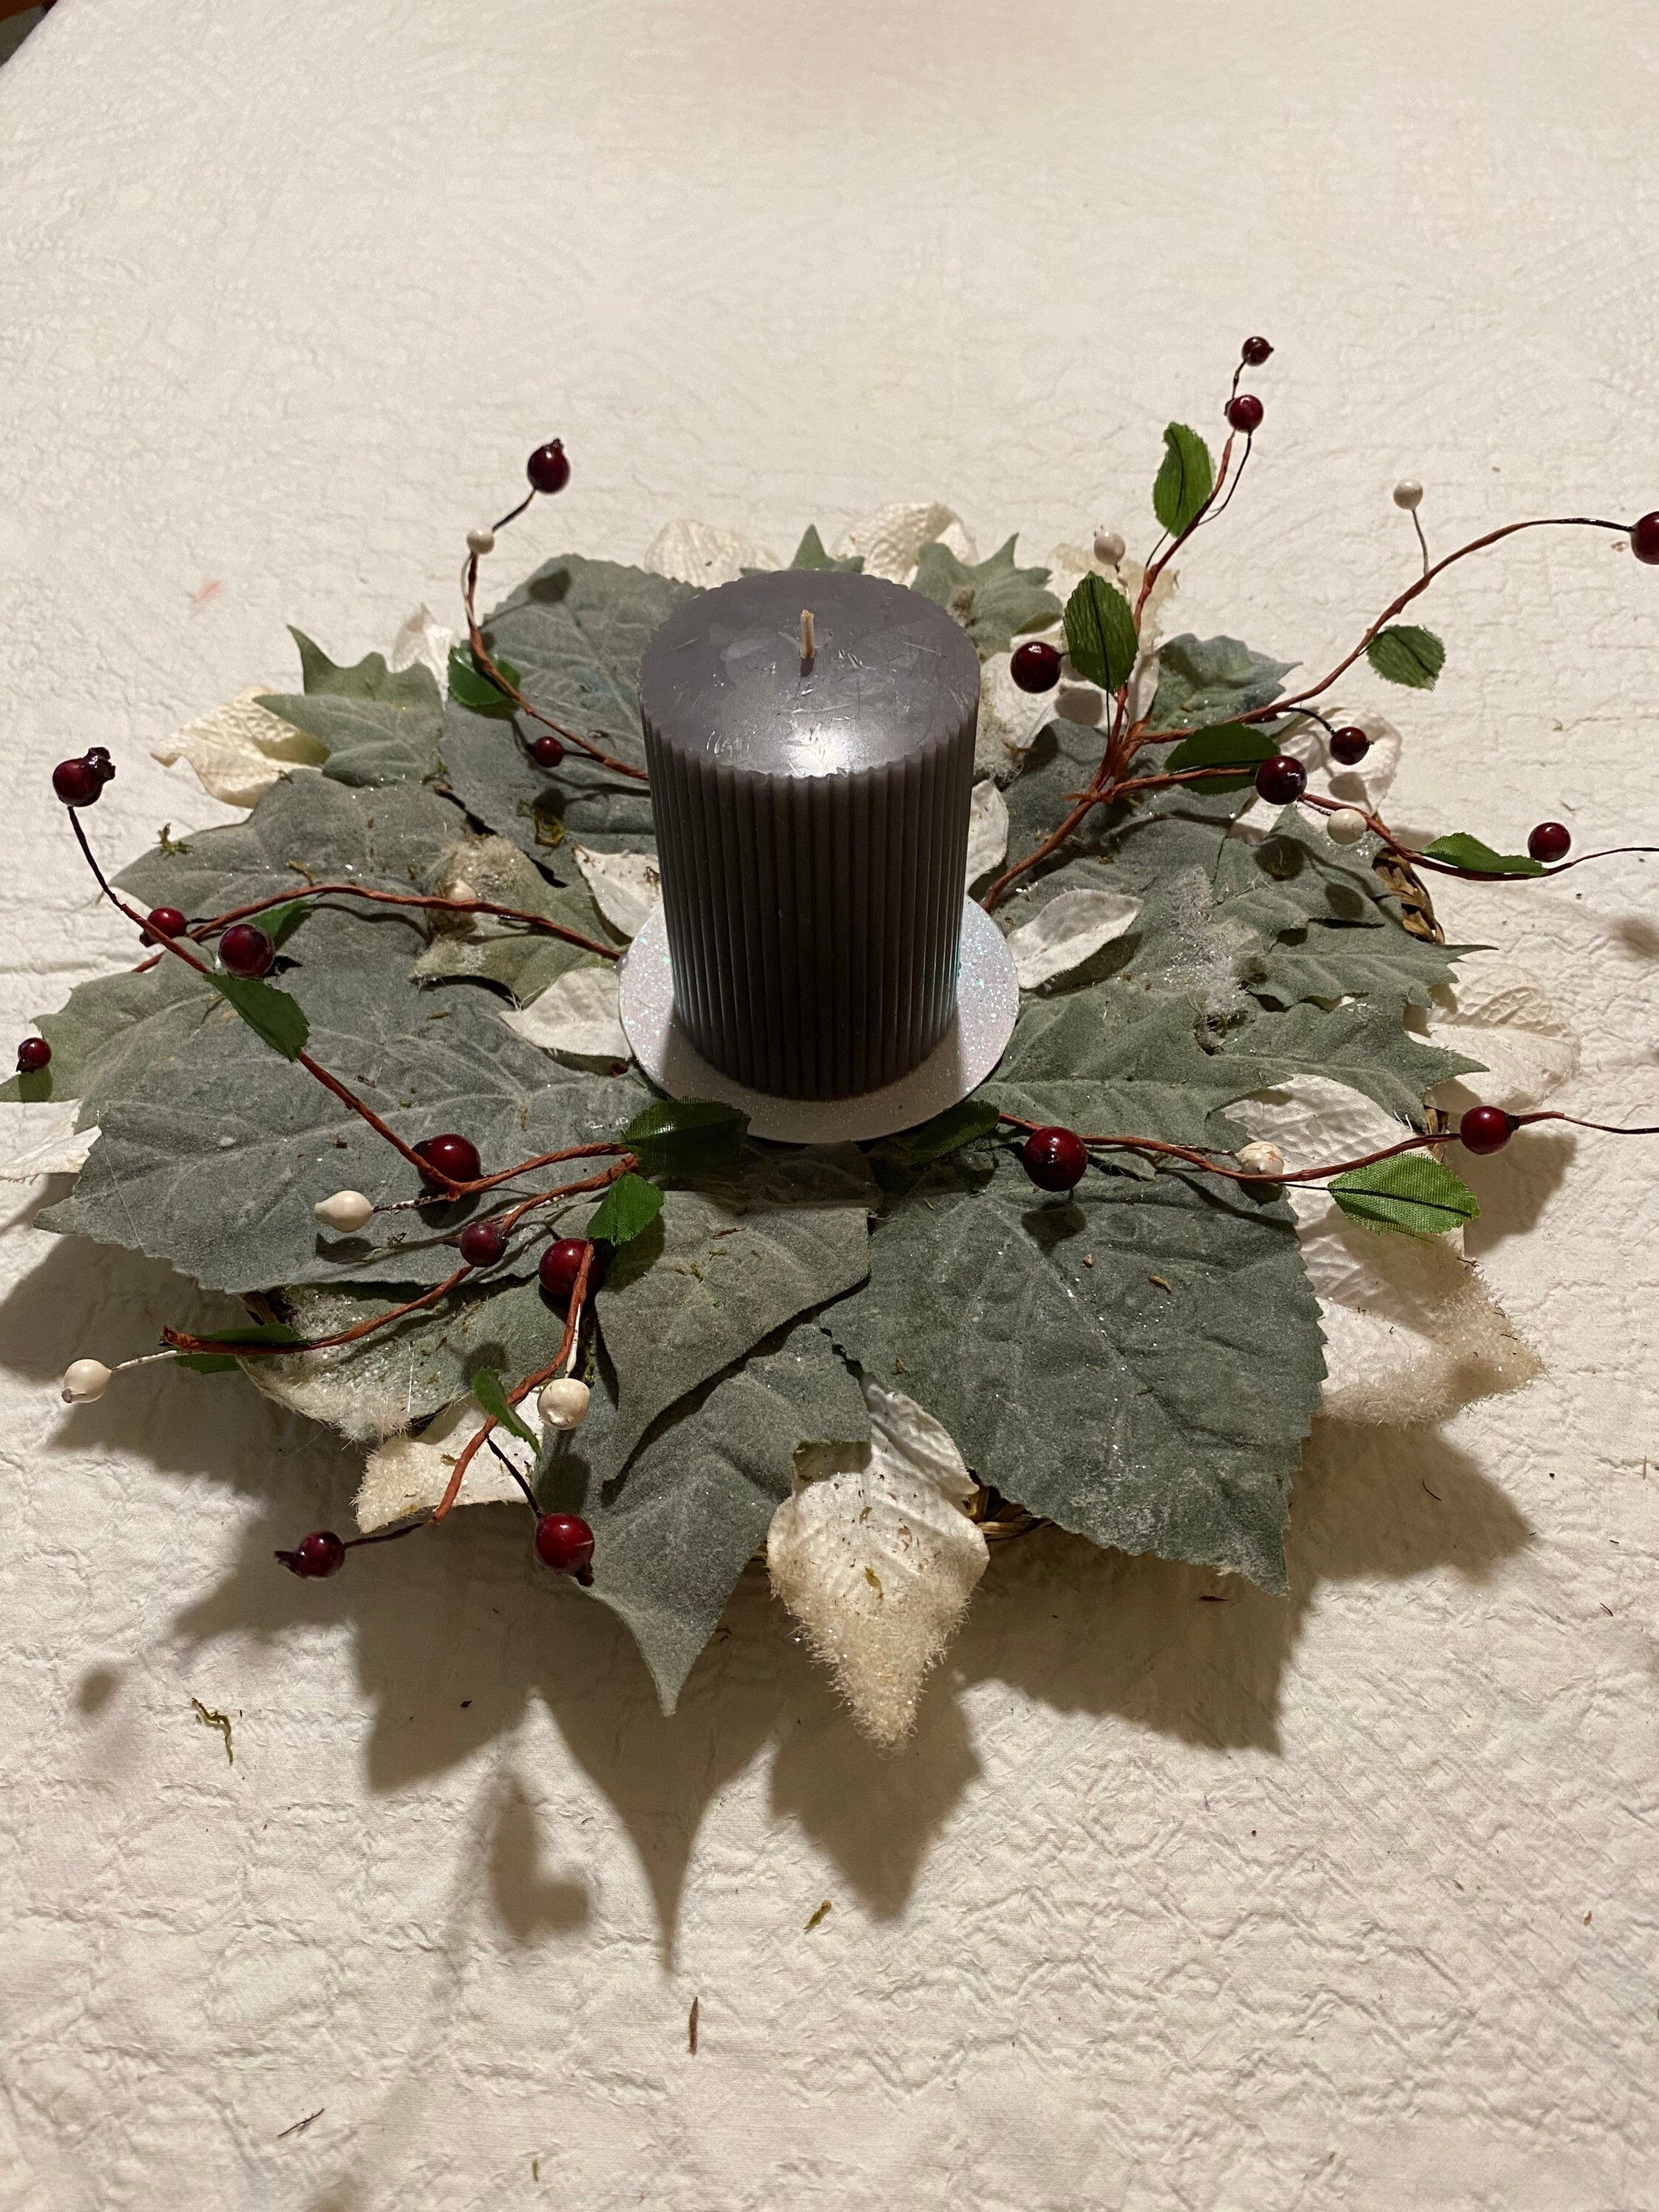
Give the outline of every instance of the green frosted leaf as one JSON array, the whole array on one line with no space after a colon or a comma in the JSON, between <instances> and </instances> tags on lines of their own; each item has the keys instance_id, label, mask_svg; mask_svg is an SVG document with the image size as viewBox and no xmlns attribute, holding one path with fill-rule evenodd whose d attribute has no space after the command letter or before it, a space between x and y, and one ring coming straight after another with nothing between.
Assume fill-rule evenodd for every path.
<instances>
[{"instance_id":1,"label":"green frosted leaf","mask_svg":"<svg viewBox=\"0 0 1659 2212\"><path fill-rule=\"evenodd\" d=\"M301 654L304 690L301 695L264 694L258 704L326 748L323 775L349 786L365 787L419 782L438 772L442 702L430 671L419 665L392 672L380 653L372 653L354 665L337 665L298 629L292 630Z\"/></svg>"},{"instance_id":2,"label":"green frosted leaf","mask_svg":"<svg viewBox=\"0 0 1659 2212\"><path fill-rule=\"evenodd\" d=\"M638 1176L629 1172L610 1185L586 1227L588 1237L619 1247L627 1247L643 1234L657 1218L664 1205L663 1193Z\"/></svg>"},{"instance_id":3,"label":"green frosted leaf","mask_svg":"<svg viewBox=\"0 0 1659 2212\"><path fill-rule=\"evenodd\" d=\"M1366 647L1366 656L1375 672L1384 679L1399 685L1422 690L1432 689L1437 680L1446 661L1444 643L1431 631L1412 625L1393 625L1381 631Z\"/></svg>"},{"instance_id":4,"label":"green frosted leaf","mask_svg":"<svg viewBox=\"0 0 1659 2212\"><path fill-rule=\"evenodd\" d=\"M965 564L941 542L922 547L912 588L941 605L966 629L982 660L1010 648L1015 635L1022 631L1048 628L1064 613L1060 601L1044 588L1050 571L1042 566L1022 569L1014 564L1015 538L1012 537L990 558L977 565Z\"/></svg>"},{"instance_id":5,"label":"green frosted leaf","mask_svg":"<svg viewBox=\"0 0 1659 2212\"><path fill-rule=\"evenodd\" d=\"M501 1376L494 1369L485 1365L476 1370L469 1378L471 1395L487 1415L533 1449L539 1449L541 1440L508 1401Z\"/></svg>"},{"instance_id":6,"label":"green frosted leaf","mask_svg":"<svg viewBox=\"0 0 1659 2212\"><path fill-rule=\"evenodd\" d=\"M1205 441L1187 425L1171 422L1164 432L1165 452L1153 488L1153 507L1159 524L1171 537L1179 538L1194 523L1210 495L1214 482L1214 465Z\"/></svg>"},{"instance_id":7,"label":"green frosted leaf","mask_svg":"<svg viewBox=\"0 0 1659 2212\"><path fill-rule=\"evenodd\" d=\"M660 1099L644 1109L623 1133L623 1139L638 1156L643 1173L684 1178L720 1171L734 1165L748 1128L748 1116L732 1106L711 1101Z\"/></svg>"},{"instance_id":8,"label":"green frosted leaf","mask_svg":"<svg viewBox=\"0 0 1659 2212\"><path fill-rule=\"evenodd\" d=\"M1296 664L1282 664L1257 653L1237 640L1224 635L1201 641L1191 634L1182 634L1159 647L1159 678L1150 720L1152 730L1216 725L1271 703L1282 692L1282 680Z\"/></svg>"},{"instance_id":9,"label":"green frosted leaf","mask_svg":"<svg viewBox=\"0 0 1659 2212\"><path fill-rule=\"evenodd\" d=\"M1437 1160L1421 1152L1402 1155L1368 1168L1352 1170L1333 1179L1327 1187L1344 1214L1374 1230L1424 1237L1443 1234L1477 1217L1480 1209L1474 1194L1457 1175Z\"/></svg>"},{"instance_id":10,"label":"green frosted leaf","mask_svg":"<svg viewBox=\"0 0 1659 2212\"><path fill-rule=\"evenodd\" d=\"M1528 856L1499 854L1477 838L1466 833L1455 833L1439 838L1424 849L1425 857L1473 872L1498 876L1539 876L1547 872L1544 864Z\"/></svg>"},{"instance_id":11,"label":"green frosted leaf","mask_svg":"<svg viewBox=\"0 0 1659 2212\"><path fill-rule=\"evenodd\" d=\"M124 972L76 986L62 1010L37 1017L38 1025L52 1048L52 1060L37 1077L15 1078L0 1085L0 1100L78 1099L83 1103L78 1126L93 1127L106 1104L145 1087L155 1069L175 1056L210 1018L231 1018L204 977L179 958L165 957L146 973Z\"/></svg>"},{"instance_id":12,"label":"green frosted leaf","mask_svg":"<svg viewBox=\"0 0 1659 2212\"><path fill-rule=\"evenodd\" d=\"M430 981L472 981L504 988L520 1006L531 1004L558 976L574 969L599 964L598 956L563 939L503 919L477 915L435 925L432 940L416 963L415 974ZM469 844L458 857L456 869L482 899L557 922L598 944L621 947L625 942L602 917L585 884L555 885L507 839L493 836Z\"/></svg>"},{"instance_id":13,"label":"green frosted leaf","mask_svg":"<svg viewBox=\"0 0 1659 2212\"><path fill-rule=\"evenodd\" d=\"M1103 577L1090 572L1082 578L1065 605L1065 625L1067 652L1079 673L1086 680L1114 693L1127 683L1135 668L1139 643L1133 614L1121 592Z\"/></svg>"}]
</instances>

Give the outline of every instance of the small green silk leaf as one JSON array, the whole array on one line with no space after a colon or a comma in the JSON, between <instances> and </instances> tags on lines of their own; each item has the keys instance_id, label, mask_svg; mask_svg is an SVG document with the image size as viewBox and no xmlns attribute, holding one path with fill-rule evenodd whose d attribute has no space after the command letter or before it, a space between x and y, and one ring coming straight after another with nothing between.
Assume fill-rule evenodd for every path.
<instances>
[{"instance_id":1,"label":"small green silk leaf","mask_svg":"<svg viewBox=\"0 0 1659 2212\"><path fill-rule=\"evenodd\" d=\"M1103 577L1091 573L1085 575L1066 601L1065 618L1067 652L1079 673L1088 681L1114 693L1128 681L1134 670L1139 644L1133 617L1123 594Z\"/></svg>"},{"instance_id":2,"label":"small green silk leaf","mask_svg":"<svg viewBox=\"0 0 1659 2212\"><path fill-rule=\"evenodd\" d=\"M1190 527L1211 495L1214 482L1213 463L1205 441L1187 425L1171 422L1164 432L1165 453L1156 479L1153 492L1153 507L1158 522L1169 534L1178 538Z\"/></svg>"},{"instance_id":3,"label":"small green silk leaf","mask_svg":"<svg viewBox=\"0 0 1659 2212\"><path fill-rule=\"evenodd\" d=\"M1328 1187L1342 1212L1370 1229L1423 1237L1443 1234L1477 1217L1480 1208L1474 1194L1455 1173L1425 1153L1403 1154L1370 1167L1352 1170L1333 1179Z\"/></svg>"},{"instance_id":4,"label":"small green silk leaf","mask_svg":"<svg viewBox=\"0 0 1659 2212\"><path fill-rule=\"evenodd\" d=\"M1409 688L1425 690L1433 688L1443 668L1446 654L1444 644L1434 633L1413 625L1394 625L1380 632L1366 647L1366 655L1374 671L1387 681Z\"/></svg>"},{"instance_id":5,"label":"small green silk leaf","mask_svg":"<svg viewBox=\"0 0 1659 2212\"><path fill-rule=\"evenodd\" d=\"M626 1244L642 1233L663 1210L663 1193L639 1176L628 1172L611 1186L586 1224L586 1234L592 1240L606 1242L616 1247Z\"/></svg>"},{"instance_id":6,"label":"small green silk leaf","mask_svg":"<svg viewBox=\"0 0 1659 2212\"><path fill-rule=\"evenodd\" d=\"M988 1099L969 1097L893 1140L893 1149L911 1163L921 1164L942 1158L992 1133L1000 1120L998 1108Z\"/></svg>"},{"instance_id":7,"label":"small green silk leaf","mask_svg":"<svg viewBox=\"0 0 1659 2212\"><path fill-rule=\"evenodd\" d=\"M1455 833L1438 839L1424 849L1424 857L1479 873L1502 876L1537 876L1546 873L1545 865L1528 856L1499 854L1470 834Z\"/></svg>"},{"instance_id":8,"label":"small green silk leaf","mask_svg":"<svg viewBox=\"0 0 1659 2212\"><path fill-rule=\"evenodd\" d=\"M305 1015L295 999L258 979L238 977L208 969L206 978L267 1046L289 1061L296 1060L307 1042L310 1030Z\"/></svg>"},{"instance_id":9,"label":"small green silk leaf","mask_svg":"<svg viewBox=\"0 0 1659 2212\"><path fill-rule=\"evenodd\" d=\"M540 1440L508 1401L501 1376L490 1367L480 1367L469 1376L469 1386L476 1401L492 1419L534 1449L539 1449Z\"/></svg>"},{"instance_id":10,"label":"small green silk leaf","mask_svg":"<svg viewBox=\"0 0 1659 2212\"><path fill-rule=\"evenodd\" d=\"M1200 729L1172 749L1162 765L1169 772L1238 763L1242 772L1236 776L1205 777L1200 787L1205 793L1224 792L1243 788L1253 780L1257 767L1277 752L1277 742L1259 726L1228 722Z\"/></svg>"},{"instance_id":11,"label":"small green silk leaf","mask_svg":"<svg viewBox=\"0 0 1659 2212\"><path fill-rule=\"evenodd\" d=\"M274 946L279 948L305 921L311 909L310 902L303 899L297 899L267 910L252 918L255 923L270 939Z\"/></svg>"},{"instance_id":12,"label":"small green silk leaf","mask_svg":"<svg viewBox=\"0 0 1659 2212\"><path fill-rule=\"evenodd\" d=\"M729 1105L713 1101L661 1099L645 1108L624 1130L622 1141L635 1152L646 1174L684 1177L716 1171L734 1164L748 1127L748 1116Z\"/></svg>"},{"instance_id":13,"label":"small green silk leaf","mask_svg":"<svg viewBox=\"0 0 1659 2212\"><path fill-rule=\"evenodd\" d=\"M296 1331L286 1322L265 1322L243 1328L218 1331L213 1340L216 1343L229 1345L266 1346L295 1345L303 1341ZM175 1364L202 1374L235 1370L240 1363L234 1354L218 1352L177 1353Z\"/></svg>"},{"instance_id":14,"label":"small green silk leaf","mask_svg":"<svg viewBox=\"0 0 1659 2212\"><path fill-rule=\"evenodd\" d=\"M517 712L514 703L476 663L471 647L458 646L451 647L448 662L448 687L451 698L473 713L509 719ZM495 663L502 676L516 687L522 689L520 672L509 661L497 654Z\"/></svg>"}]
</instances>

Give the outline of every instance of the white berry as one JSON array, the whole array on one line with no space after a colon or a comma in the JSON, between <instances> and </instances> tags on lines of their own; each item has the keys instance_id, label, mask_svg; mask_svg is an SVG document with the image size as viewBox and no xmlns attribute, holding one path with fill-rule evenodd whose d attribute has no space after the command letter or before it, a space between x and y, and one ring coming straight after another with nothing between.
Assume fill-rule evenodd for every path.
<instances>
[{"instance_id":1,"label":"white berry","mask_svg":"<svg viewBox=\"0 0 1659 2212\"><path fill-rule=\"evenodd\" d=\"M313 1212L316 1218L325 1227L341 1233L352 1234L362 1229L375 1211L373 1201L362 1193L342 1189L314 1205Z\"/></svg>"},{"instance_id":2,"label":"white berry","mask_svg":"<svg viewBox=\"0 0 1659 2212\"><path fill-rule=\"evenodd\" d=\"M1257 1141L1246 1145L1237 1154L1240 1167L1248 1174L1271 1176L1283 1176L1285 1164L1284 1156L1278 1147L1266 1141Z\"/></svg>"},{"instance_id":3,"label":"white berry","mask_svg":"<svg viewBox=\"0 0 1659 2212\"><path fill-rule=\"evenodd\" d=\"M1115 532L1103 530L1097 532L1093 543L1094 556L1104 565L1116 566L1122 561L1126 550L1125 539Z\"/></svg>"},{"instance_id":4,"label":"white berry","mask_svg":"<svg viewBox=\"0 0 1659 2212\"><path fill-rule=\"evenodd\" d=\"M477 526L468 531L466 541L470 552L476 556L486 556L495 549L495 537L493 529L486 526Z\"/></svg>"},{"instance_id":5,"label":"white berry","mask_svg":"<svg viewBox=\"0 0 1659 2212\"><path fill-rule=\"evenodd\" d=\"M538 1412L544 1428L572 1431L582 1424L589 1407L591 1394L587 1386L572 1376L551 1381L541 1390L538 1401Z\"/></svg>"},{"instance_id":6,"label":"white berry","mask_svg":"<svg viewBox=\"0 0 1659 2212\"><path fill-rule=\"evenodd\" d=\"M1424 488L1421 483L1412 479L1405 479L1396 483L1393 492L1393 498L1397 507L1408 512L1414 511L1419 506L1424 495Z\"/></svg>"},{"instance_id":7,"label":"white berry","mask_svg":"<svg viewBox=\"0 0 1659 2212\"><path fill-rule=\"evenodd\" d=\"M1326 832L1333 841L1341 845L1352 845L1366 834L1368 825L1363 814L1354 808L1343 808L1326 817Z\"/></svg>"},{"instance_id":8,"label":"white berry","mask_svg":"<svg viewBox=\"0 0 1659 2212\"><path fill-rule=\"evenodd\" d=\"M63 1377L62 1395L64 1401L72 1403L94 1401L102 1397L112 1377L112 1370L102 1362L91 1358L79 1358L70 1364Z\"/></svg>"}]
</instances>

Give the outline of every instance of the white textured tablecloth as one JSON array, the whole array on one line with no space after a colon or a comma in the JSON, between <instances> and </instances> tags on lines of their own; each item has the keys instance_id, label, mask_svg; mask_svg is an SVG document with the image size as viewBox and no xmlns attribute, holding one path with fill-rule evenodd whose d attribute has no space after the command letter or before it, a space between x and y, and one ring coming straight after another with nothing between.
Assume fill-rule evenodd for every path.
<instances>
[{"instance_id":1,"label":"white textured tablecloth","mask_svg":"<svg viewBox=\"0 0 1659 2212\"><path fill-rule=\"evenodd\" d=\"M486 1507L310 1587L273 1566L272 1546L347 1513L349 1457L234 1381L146 1376L70 1414L54 1390L68 1357L141 1351L188 1300L161 1268L32 1231L38 1192L6 1201L0 1700L0 2204L32 2212L501 2207L1289 2212L1289 2207L1634 2212L1659 2204L1656 1638L1658 1149L1540 1135L1469 1170L1486 1208L1469 1243L1547 1375L1433 1431L1320 1430L1294 1497L1290 1602L1047 1534L1000 1554L906 1751L885 1762L861 1747L761 1586L747 1583L671 1723L619 1626L532 1569L519 1513ZM1630 514L1656 504L1656 15L1644 0L1149 4L795 0L64 0L0 76L0 639L6 750L3 1003L15 1027L125 951L88 901L46 773L63 752L102 740L120 764L94 822L111 860L227 814L148 747L244 684L290 675L289 618L345 658L385 639L420 599L448 612L463 529L506 504L531 444L563 434L575 477L515 532L502 580L565 545L629 560L677 514L748 531L780 551L889 497L946 498L991 545L1018 527L1032 555L1108 521L1144 540L1163 422L1209 422L1245 331L1273 337L1266 428L1239 500L1187 562L1174 622L1326 665L1412 568L1392 481L1419 474L1436 544L1539 511ZM1537 535L1436 589L1449 672L1433 696L1389 696L1410 741L1393 810L1404 826L1515 839L1555 814L1586 844L1659 834L1659 579L1603 540ZM1626 860L1540 888L1445 896L1453 935L1504 937L1578 1007L1586 1060L1562 1104L1613 1115L1655 1104L1658 866ZM231 1717L235 1760L191 1708Z\"/></svg>"}]
</instances>

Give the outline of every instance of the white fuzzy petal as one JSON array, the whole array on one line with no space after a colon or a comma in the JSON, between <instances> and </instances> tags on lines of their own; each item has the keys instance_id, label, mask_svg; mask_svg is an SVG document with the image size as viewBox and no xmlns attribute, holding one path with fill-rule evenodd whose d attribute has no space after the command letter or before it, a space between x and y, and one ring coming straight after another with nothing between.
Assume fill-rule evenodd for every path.
<instances>
[{"instance_id":1,"label":"white fuzzy petal","mask_svg":"<svg viewBox=\"0 0 1659 2212\"><path fill-rule=\"evenodd\" d=\"M768 1560L774 1589L799 1621L816 1655L831 1668L860 1728L883 1746L897 1742L912 1726L921 1684L948 1640L988 1561L984 1536L962 1510L975 1485L949 1433L913 1401L867 1382L864 1387L872 1430L867 1446L811 1446L797 1455L795 1492L775 1512L768 1537Z\"/></svg>"},{"instance_id":2,"label":"white fuzzy petal","mask_svg":"<svg viewBox=\"0 0 1659 2212\"><path fill-rule=\"evenodd\" d=\"M636 935L661 899L660 877L655 850L642 854L599 853L578 845L571 848L579 868L603 916L617 931L629 939Z\"/></svg>"},{"instance_id":3,"label":"white fuzzy petal","mask_svg":"<svg viewBox=\"0 0 1659 2212\"><path fill-rule=\"evenodd\" d=\"M1561 1008L1531 972L1499 958L1480 953L1461 963L1455 981L1437 989L1420 1028L1431 1043L1483 1062L1485 1072L1442 1087L1451 1103L1465 1105L1472 1096L1514 1113L1534 1109L1578 1070L1581 1041Z\"/></svg>"},{"instance_id":4,"label":"white fuzzy petal","mask_svg":"<svg viewBox=\"0 0 1659 2212\"><path fill-rule=\"evenodd\" d=\"M944 544L965 564L975 564L978 557L975 544L955 512L939 502L890 504L860 520L844 533L833 550L836 557L864 556L864 574L903 584L911 582L923 545L936 541Z\"/></svg>"},{"instance_id":5,"label":"white fuzzy petal","mask_svg":"<svg viewBox=\"0 0 1659 2212\"><path fill-rule=\"evenodd\" d=\"M368 1458L354 1506L359 1531L366 1534L437 1505L452 1474L456 1456L483 1424L485 1416L473 1401L464 1400L437 1415L420 1437L396 1436L381 1443ZM521 1501L522 1492L491 1452L480 1451L471 1462L457 1504Z\"/></svg>"},{"instance_id":6,"label":"white fuzzy petal","mask_svg":"<svg viewBox=\"0 0 1659 2212\"><path fill-rule=\"evenodd\" d=\"M970 885L998 866L1006 855L1010 827L1007 805L995 782L987 780L975 784L972 792L967 852L966 882Z\"/></svg>"},{"instance_id":7,"label":"white fuzzy petal","mask_svg":"<svg viewBox=\"0 0 1659 2212\"><path fill-rule=\"evenodd\" d=\"M19 1118L11 1124L11 1135L20 1148L0 1165L0 1181L27 1183L52 1175L78 1173L100 1133L96 1127L77 1132L74 1127L77 1107L73 1103L63 1109L29 1106L10 1109Z\"/></svg>"},{"instance_id":8,"label":"white fuzzy petal","mask_svg":"<svg viewBox=\"0 0 1659 2212\"><path fill-rule=\"evenodd\" d=\"M153 751L152 757L165 767L185 760L211 796L230 805L252 807L288 768L296 764L318 766L327 758L326 748L257 703L272 687L252 687L179 731Z\"/></svg>"},{"instance_id":9,"label":"white fuzzy petal","mask_svg":"<svg viewBox=\"0 0 1659 2212\"><path fill-rule=\"evenodd\" d=\"M615 963L567 969L525 1008L503 1011L501 1018L525 1041L549 1050L587 1058L627 1060L629 1049L618 1012L619 981Z\"/></svg>"},{"instance_id":10,"label":"white fuzzy petal","mask_svg":"<svg viewBox=\"0 0 1659 2212\"><path fill-rule=\"evenodd\" d=\"M1079 966L1110 941L1125 933L1140 911L1140 901L1105 890L1079 890L1059 894L1033 920L1011 933L1007 941L1020 988L1030 990Z\"/></svg>"},{"instance_id":11,"label":"white fuzzy petal","mask_svg":"<svg viewBox=\"0 0 1659 2212\"><path fill-rule=\"evenodd\" d=\"M440 623L423 603L400 626L387 657L389 668L395 672L416 665L424 665L434 677L441 694L447 691L449 653L456 640L456 632Z\"/></svg>"},{"instance_id":12,"label":"white fuzzy petal","mask_svg":"<svg viewBox=\"0 0 1659 2212\"><path fill-rule=\"evenodd\" d=\"M642 565L647 572L698 586L709 587L737 580L744 568L775 570L781 565L775 554L738 534L719 530L694 520L682 520L665 525L646 553Z\"/></svg>"}]
</instances>

